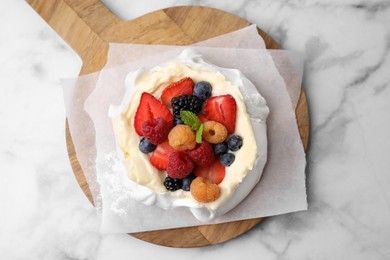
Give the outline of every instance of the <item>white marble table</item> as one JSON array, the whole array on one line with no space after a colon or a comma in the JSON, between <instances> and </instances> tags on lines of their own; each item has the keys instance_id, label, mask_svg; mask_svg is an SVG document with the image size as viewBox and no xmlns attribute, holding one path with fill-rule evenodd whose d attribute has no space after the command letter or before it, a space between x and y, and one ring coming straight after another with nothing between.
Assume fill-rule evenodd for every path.
<instances>
[{"instance_id":1,"label":"white marble table","mask_svg":"<svg viewBox=\"0 0 390 260\"><path fill-rule=\"evenodd\" d=\"M0 259L230 259L234 256L247 259L390 259L390 16L390 1L373 0L369 1L352 0L334 1L324 0L306 1L256 0L240 1L232 0L220 1L198 0L178 1L104 0L115 11L130 10L119 15L123 18L131 19L154 9L176 5L203 5L223 9L257 24L277 40L284 48L303 52L306 59L304 82L311 112L311 143L308 155L307 179L309 211L269 218L260 225L239 238L223 244L199 249L174 249L155 246L125 235L102 235L98 233L99 219L95 211L80 189L72 173L67 156L64 134L65 115L60 78L77 76L81 63L80 59L26 3L20 0L2 0L0 6L0 207Z\"/></svg>"}]
</instances>

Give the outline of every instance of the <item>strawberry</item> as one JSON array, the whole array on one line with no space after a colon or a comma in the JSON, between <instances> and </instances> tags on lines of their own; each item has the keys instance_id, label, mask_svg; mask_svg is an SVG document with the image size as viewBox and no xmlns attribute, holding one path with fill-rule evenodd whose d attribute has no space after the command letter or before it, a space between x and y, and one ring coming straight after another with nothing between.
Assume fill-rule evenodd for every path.
<instances>
[{"instance_id":1,"label":"strawberry","mask_svg":"<svg viewBox=\"0 0 390 260\"><path fill-rule=\"evenodd\" d=\"M203 123L209 120L207 118L203 113L202 115L201 113L197 115L199 120Z\"/></svg>"},{"instance_id":2,"label":"strawberry","mask_svg":"<svg viewBox=\"0 0 390 260\"><path fill-rule=\"evenodd\" d=\"M231 95L227 94L228 95L214 96L208 99L205 103L204 107L204 111L206 115L209 120L216 121L224 125L227 129L229 133L233 133L235 129L236 113L236 107L237 107L235 99Z\"/></svg>"},{"instance_id":3,"label":"strawberry","mask_svg":"<svg viewBox=\"0 0 390 260\"><path fill-rule=\"evenodd\" d=\"M196 176L198 177L202 177L211 181L216 184L219 184L224 179L225 175L225 167L221 164L219 160L215 160L210 166L204 167L196 167L194 171Z\"/></svg>"},{"instance_id":4,"label":"strawberry","mask_svg":"<svg viewBox=\"0 0 390 260\"><path fill-rule=\"evenodd\" d=\"M167 106L171 107L171 99L178 96L185 95L192 95L194 83L192 79L188 77L182 79L167 86L163 91L161 97L162 102Z\"/></svg>"},{"instance_id":5,"label":"strawberry","mask_svg":"<svg viewBox=\"0 0 390 260\"><path fill-rule=\"evenodd\" d=\"M171 153L175 151L169 144L168 140L167 140L162 143L158 145L154 152L152 154L150 158L150 161L153 166L160 170L164 170L167 168L168 164L168 159Z\"/></svg>"},{"instance_id":6,"label":"strawberry","mask_svg":"<svg viewBox=\"0 0 390 260\"><path fill-rule=\"evenodd\" d=\"M143 136L142 129L142 123L147 120L156 118L161 117L168 123L169 127L172 127L173 123L173 117L168 108L164 105L152 95L144 91L141 96L139 105L136 112L134 120L134 128L138 135Z\"/></svg>"}]
</instances>

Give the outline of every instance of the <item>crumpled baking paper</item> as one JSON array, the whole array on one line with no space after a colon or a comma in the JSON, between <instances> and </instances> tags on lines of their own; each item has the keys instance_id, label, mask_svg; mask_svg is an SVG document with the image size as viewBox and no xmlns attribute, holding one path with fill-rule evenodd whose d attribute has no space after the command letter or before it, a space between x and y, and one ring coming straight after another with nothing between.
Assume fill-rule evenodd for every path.
<instances>
[{"instance_id":1,"label":"crumpled baking paper","mask_svg":"<svg viewBox=\"0 0 390 260\"><path fill-rule=\"evenodd\" d=\"M270 114L267 121L268 139L268 161L259 183L246 199L232 211L209 223L218 223L269 216L307 209L304 169L306 162L295 119L294 108L298 100L301 86L302 62L300 55L294 52L277 50L264 50L264 44L254 25L241 30L206 41L204 45L213 47L193 47L209 61L218 66L239 69L252 81L265 98L270 109ZM77 155L90 187L96 205L102 212L101 232L112 233L136 232L206 224L197 221L187 209L183 208L168 211L155 207L149 207L130 199L122 200L122 208L112 204L119 201L111 198L109 191L116 187L120 189L120 183L107 183L106 179L96 175L95 163L96 153L96 140L101 144L115 142L108 113L108 105L117 104L121 101L124 89L124 80L128 72L143 67L148 69L174 58L186 47L170 46L136 45L110 44L107 66L100 72L80 77L76 80L66 80L64 90L69 124ZM111 169L115 171L110 163L110 156L107 154L97 159L107 160L106 168L100 172ZM86 96L85 111L83 106ZM91 124L91 116L95 125ZM95 139L94 126L97 134Z\"/></svg>"}]
</instances>

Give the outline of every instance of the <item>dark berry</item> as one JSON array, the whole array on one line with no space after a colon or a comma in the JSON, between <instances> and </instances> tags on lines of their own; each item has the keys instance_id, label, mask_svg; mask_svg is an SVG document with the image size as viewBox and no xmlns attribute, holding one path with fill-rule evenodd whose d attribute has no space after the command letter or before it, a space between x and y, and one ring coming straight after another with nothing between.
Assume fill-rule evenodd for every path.
<instances>
[{"instance_id":1,"label":"dark berry","mask_svg":"<svg viewBox=\"0 0 390 260\"><path fill-rule=\"evenodd\" d=\"M193 94L199 98L199 99L204 101L209 98L211 97L212 91L212 87L210 83L208 82L202 81L197 83L196 83L193 90Z\"/></svg>"},{"instance_id":2,"label":"dark berry","mask_svg":"<svg viewBox=\"0 0 390 260\"><path fill-rule=\"evenodd\" d=\"M149 141L144 137L142 137L142 139L140 141L139 146L139 150L144 153L146 154L152 152L156 149L157 146L155 145Z\"/></svg>"},{"instance_id":3,"label":"dark berry","mask_svg":"<svg viewBox=\"0 0 390 260\"><path fill-rule=\"evenodd\" d=\"M142 127L141 129L143 134L145 138L154 144L159 144L163 142L164 142L167 137L170 130L170 126L169 126L168 122L161 117L157 117L159 118L151 119L147 120L142 123Z\"/></svg>"},{"instance_id":4,"label":"dark berry","mask_svg":"<svg viewBox=\"0 0 390 260\"><path fill-rule=\"evenodd\" d=\"M196 177L194 173L192 173L183 179L182 180L182 189L186 191L190 191L190 186L192 182Z\"/></svg>"},{"instance_id":5,"label":"dark berry","mask_svg":"<svg viewBox=\"0 0 390 260\"><path fill-rule=\"evenodd\" d=\"M228 153L228 147L227 142L221 142L223 143L214 144L213 147L214 151L216 155L221 155L226 153L227 151Z\"/></svg>"},{"instance_id":6,"label":"dark berry","mask_svg":"<svg viewBox=\"0 0 390 260\"><path fill-rule=\"evenodd\" d=\"M234 161L235 159L235 155L231 153L226 153L222 155L221 154L220 160L221 164L226 167L230 166Z\"/></svg>"},{"instance_id":7,"label":"dark berry","mask_svg":"<svg viewBox=\"0 0 390 260\"><path fill-rule=\"evenodd\" d=\"M196 114L197 114L201 111L202 107L202 102L200 99L193 95L183 95L181 96L172 98L172 103L173 115L177 118L181 118L180 115L180 111L185 110L190 111Z\"/></svg>"},{"instance_id":8,"label":"dark berry","mask_svg":"<svg viewBox=\"0 0 390 260\"><path fill-rule=\"evenodd\" d=\"M174 120L174 125L184 124L184 122L179 118L175 117Z\"/></svg>"},{"instance_id":9,"label":"dark berry","mask_svg":"<svg viewBox=\"0 0 390 260\"><path fill-rule=\"evenodd\" d=\"M237 135L233 135L227 140L228 148L232 151L236 151L240 149L242 147L243 143L242 137Z\"/></svg>"},{"instance_id":10,"label":"dark berry","mask_svg":"<svg viewBox=\"0 0 390 260\"><path fill-rule=\"evenodd\" d=\"M164 181L164 186L165 186L167 190L171 191L175 191L181 188L182 184L182 181L179 179L172 178L168 176L167 176Z\"/></svg>"}]
</instances>

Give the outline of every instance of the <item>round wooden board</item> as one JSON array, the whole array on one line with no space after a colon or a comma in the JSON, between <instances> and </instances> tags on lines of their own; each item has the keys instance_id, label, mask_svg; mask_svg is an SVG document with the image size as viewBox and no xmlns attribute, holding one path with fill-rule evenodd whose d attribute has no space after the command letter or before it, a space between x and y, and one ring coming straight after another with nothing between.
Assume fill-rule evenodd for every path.
<instances>
[{"instance_id":1,"label":"round wooden board","mask_svg":"<svg viewBox=\"0 0 390 260\"><path fill-rule=\"evenodd\" d=\"M118 19L97 0L74 1L68 0L47 1L41 0L29 0L30 5L77 51L83 61L81 75L99 70L104 66L109 42L178 45L187 45L240 29L250 25L248 21L228 13L215 9L204 7L174 7L153 12L131 21L123 21ZM145 241L160 245L172 247L200 247L220 243L234 238L244 233L252 228L262 220L261 218L219 224L135 233L129 234L135 237ZM67 124L66 126L66 139L70 161L76 178L86 196L93 203L91 193L77 158ZM306 100L303 90L296 109L297 122L305 150L308 144L309 120ZM279 45L262 30L258 29L259 33L264 39L267 49L278 49ZM66 24L62 21L66 16ZM76 35L82 35L82 37L73 37Z\"/></svg>"}]
</instances>

